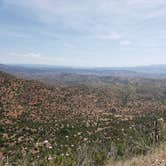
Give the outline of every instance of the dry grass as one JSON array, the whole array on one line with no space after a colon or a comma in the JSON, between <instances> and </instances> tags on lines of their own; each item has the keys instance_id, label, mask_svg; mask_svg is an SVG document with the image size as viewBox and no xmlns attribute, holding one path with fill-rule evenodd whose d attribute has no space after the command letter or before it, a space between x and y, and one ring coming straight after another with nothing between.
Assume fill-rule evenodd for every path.
<instances>
[{"instance_id":1,"label":"dry grass","mask_svg":"<svg viewBox=\"0 0 166 166\"><path fill-rule=\"evenodd\" d=\"M108 162L107 166L166 166L166 143L164 144L150 153L150 151L147 155L143 156L134 157L134 158L126 160L126 161L124 160L116 162L112 161Z\"/></svg>"}]
</instances>

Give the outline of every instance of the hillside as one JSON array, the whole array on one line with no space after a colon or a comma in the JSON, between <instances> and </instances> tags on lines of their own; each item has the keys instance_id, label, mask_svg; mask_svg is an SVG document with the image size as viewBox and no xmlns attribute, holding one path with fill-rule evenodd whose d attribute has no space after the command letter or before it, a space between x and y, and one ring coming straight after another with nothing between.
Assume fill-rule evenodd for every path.
<instances>
[{"instance_id":1,"label":"hillside","mask_svg":"<svg viewBox=\"0 0 166 166\"><path fill-rule=\"evenodd\" d=\"M85 110L88 110L87 115L92 112L94 113L97 108L95 102L97 96L97 91L94 92L94 90L84 86L67 88L61 87L52 88L45 85L36 81L29 81L17 78L7 74L0 72L1 94L1 104L5 112L5 116L17 118L21 116L25 116L30 119L37 120L47 120L47 117L50 116L56 117L62 115L62 116L70 114L70 116L75 114L84 113ZM86 105L88 105L89 109L86 109ZM72 109L77 109L77 112L76 112ZM91 103L88 104L89 100Z\"/></svg>"},{"instance_id":2,"label":"hillside","mask_svg":"<svg viewBox=\"0 0 166 166\"><path fill-rule=\"evenodd\" d=\"M137 166L141 166L139 165L148 166L165 166L166 164L166 146L165 144L161 144L159 148L153 149L152 151L145 155L140 156L136 156L136 157L130 159L117 162L113 162L113 161L108 162L107 166L134 166L132 165Z\"/></svg>"},{"instance_id":3,"label":"hillside","mask_svg":"<svg viewBox=\"0 0 166 166\"><path fill-rule=\"evenodd\" d=\"M150 146L155 145L165 140L165 132L162 131L162 123L166 118L165 110L166 106L165 93L165 84L151 80L146 80L123 83L112 82L107 85L99 84L98 86L90 84L69 86L55 85L57 86L50 86L39 81L22 79L0 71L0 110L1 114L0 119L0 157L3 163L11 163L17 165L22 165L25 160L28 163L39 165L52 162L56 165L64 165L67 163L72 166L79 165L91 165L100 166L104 164L105 160L109 157L116 159L135 154L143 154L147 152Z\"/></svg>"}]
</instances>

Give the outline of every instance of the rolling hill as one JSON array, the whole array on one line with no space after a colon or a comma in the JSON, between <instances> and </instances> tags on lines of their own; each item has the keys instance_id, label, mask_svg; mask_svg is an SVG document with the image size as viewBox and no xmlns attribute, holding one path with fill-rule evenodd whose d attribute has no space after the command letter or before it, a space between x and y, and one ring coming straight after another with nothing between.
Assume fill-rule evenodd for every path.
<instances>
[{"instance_id":1,"label":"rolling hill","mask_svg":"<svg viewBox=\"0 0 166 166\"><path fill-rule=\"evenodd\" d=\"M9 163L16 165L28 165L33 163L37 165L48 164L58 165L68 163L72 166L78 165L95 165L102 166L110 155L113 159L130 156L133 154L145 154L151 146L164 141L166 134L162 132L160 120L165 121L166 115L165 85L163 81L150 79L132 79L127 81L119 81L116 76L111 82L109 77L105 77L106 85L99 81L97 84L91 83L69 85L65 83L60 85L56 84L53 86L39 81L20 78L0 71L0 148L0 156L2 164Z\"/></svg>"}]
</instances>

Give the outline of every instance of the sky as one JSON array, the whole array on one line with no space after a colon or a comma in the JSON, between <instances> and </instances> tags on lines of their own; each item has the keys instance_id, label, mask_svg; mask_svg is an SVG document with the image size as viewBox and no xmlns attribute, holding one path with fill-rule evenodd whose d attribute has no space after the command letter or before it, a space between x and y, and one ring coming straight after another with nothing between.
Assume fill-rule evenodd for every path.
<instances>
[{"instance_id":1,"label":"sky","mask_svg":"<svg viewBox=\"0 0 166 166\"><path fill-rule=\"evenodd\" d=\"M166 64L166 0L0 0L0 63L9 64L43 64L61 66L86 67L104 67L127 66L133 66L157 64Z\"/></svg>"}]
</instances>

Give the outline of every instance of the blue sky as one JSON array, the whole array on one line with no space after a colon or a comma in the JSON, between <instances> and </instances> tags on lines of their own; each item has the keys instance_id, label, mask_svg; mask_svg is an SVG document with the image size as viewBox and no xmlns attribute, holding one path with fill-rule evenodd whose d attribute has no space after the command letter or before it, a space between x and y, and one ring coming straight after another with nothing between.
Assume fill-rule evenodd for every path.
<instances>
[{"instance_id":1,"label":"blue sky","mask_svg":"<svg viewBox=\"0 0 166 166\"><path fill-rule=\"evenodd\" d=\"M45 64L56 65L93 67L130 66L156 64L166 64L166 0L0 0L0 63Z\"/></svg>"}]
</instances>

